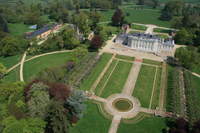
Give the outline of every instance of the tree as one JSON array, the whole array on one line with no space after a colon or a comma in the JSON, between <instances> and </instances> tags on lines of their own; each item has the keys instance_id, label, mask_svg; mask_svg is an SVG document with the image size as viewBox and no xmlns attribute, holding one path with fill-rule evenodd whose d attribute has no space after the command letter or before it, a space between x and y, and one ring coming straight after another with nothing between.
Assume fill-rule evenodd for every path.
<instances>
[{"instance_id":1,"label":"tree","mask_svg":"<svg viewBox=\"0 0 200 133\"><path fill-rule=\"evenodd\" d=\"M28 42L25 40L21 38L13 37L15 36L7 36L1 40L0 43L0 55L3 56L10 56L18 54L24 52L24 49L25 51L28 47Z\"/></svg>"},{"instance_id":2,"label":"tree","mask_svg":"<svg viewBox=\"0 0 200 133\"><path fill-rule=\"evenodd\" d=\"M153 8L157 8L159 5L159 1L157 0L152 0L153 4Z\"/></svg>"},{"instance_id":3,"label":"tree","mask_svg":"<svg viewBox=\"0 0 200 133\"><path fill-rule=\"evenodd\" d=\"M43 84L44 83L35 83L37 84L33 84L29 93L30 97L30 100L27 102L28 106L29 113L31 117L38 117L44 120L46 118L47 108L50 102L50 97L47 91L48 86Z\"/></svg>"},{"instance_id":4,"label":"tree","mask_svg":"<svg viewBox=\"0 0 200 133\"><path fill-rule=\"evenodd\" d=\"M100 15L97 11L92 11L90 14L90 18L92 22L91 24L91 28L92 30L96 30L97 26L98 22L99 23L101 17L101 13Z\"/></svg>"},{"instance_id":5,"label":"tree","mask_svg":"<svg viewBox=\"0 0 200 133\"><path fill-rule=\"evenodd\" d=\"M161 12L161 14L160 19L163 20L169 21L170 20L174 17L172 16L181 16L183 14L183 10L185 5L183 4L185 3L179 0L173 0L175 1L170 1L167 3L166 4L164 8Z\"/></svg>"},{"instance_id":6,"label":"tree","mask_svg":"<svg viewBox=\"0 0 200 133\"><path fill-rule=\"evenodd\" d=\"M0 79L2 79L5 74L6 74L7 70L5 66L4 65L0 63Z\"/></svg>"},{"instance_id":7,"label":"tree","mask_svg":"<svg viewBox=\"0 0 200 133\"><path fill-rule=\"evenodd\" d=\"M66 100L69 96L71 91L69 86L68 86L64 84L58 83L52 83L48 86L50 87L49 91L51 98L53 98L58 101L62 102Z\"/></svg>"},{"instance_id":8,"label":"tree","mask_svg":"<svg viewBox=\"0 0 200 133\"><path fill-rule=\"evenodd\" d=\"M177 32L174 38L175 42L178 44L184 44L189 45L193 44L193 40L192 42L193 38L193 35L185 29L183 27L181 30Z\"/></svg>"},{"instance_id":9,"label":"tree","mask_svg":"<svg viewBox=\"0 0 200 133\"><path fill-rule=\"evenodd\" d=\"M46 124L43 120L36 118L30 118L18 120L15 118L11 116L7 118L2 122L5 127L3 130L3 133L40 133L44 132L45 124Z\"/></svg>"},{"instance_id":10,"label":"tree","mask_svg":"<svg viewBox=\"0 0 200 133\"><path fill-rule=\"evenodd\" d=\"M72 120L73 116L74 116L79 119L82 118L84 110L86 109L85 100L86 102L86 97L83 91L77 90L75 89L70 96L66 101L65 104L65 109L66 107L69 111L71 118Z\"/></svg>"},{"instance_id":11,"label":"tree","mask_svg":"<svg viewBox=\"0 0 200 133\"><path fill-rule=\"evenodd\" d=\"M73 25L74 23L77 29L77 33L79 34L79 29L81 33L83 33L84 36L86 39L90 30L89 24L89 20L87 14L86 14L82 12L78 13L80 14L74 14L73 17Z\"/></svg>"},{"instance_id":12,"label":"tree","mask_svg":"<svg viewBox=\"0 0 200 133\"><path fill-rule=\"evenodd\" d=\"M138 3L136 4L140 5L144 5L145 4L145 0L138 0Z\"/></svg>"},{"instance_id":13,"label":"tree","mask_svg":"<svg viewBox=\"0 0 200 133\"><path fill-rule=\"evenodd\" d=\"M47 121L48 122L45 130L45 133L66 133L70 132L68 131L69 126L69 122L67 116L67 112L68 112L63 106L60 102L56 101L52 101L50 105L48 110L49 110L48 114Z\"/></svg>"},{"instance_id":14,"label":"tree","mask_svg":"<svg viewBox=\"0 0 200 133\"><path fill-rule=\"evenodd\" d=\"M69 27L68 27L62 32L61 36L62 34L64 44L64 48L69 49L73 49L80 45L80 41L79 41L77 36L78 36L76 32L73 28Z\"/></svg>"},{"instance_id":15,"label":"tree","mask_svg":"<svg viewBox=\"0 0 200 133\"><path fill-rule=\"evenodd\" d=\"M115 26L122 26L122 25L124 22L124 16L122 10L118 8L118 10L117 8L113 16L112 17L112 25Z\"/></svg>"},{"instance_id":16,"label":"tree","mask_svg":"<svg viewBox=\"0 0 200 133\"><path fill-rule=\"evenodd\" d=\"M103 40L102 39L99 35L95 35L91 41L90 45L90 49L91 48L95 50L99 49L102 45L103 44Z\"/></svg>"},{"instance_id":17,"label":"tree","mask_svg":"<svg viewBox=\"0 0 200 133\"><path fill-rule=\"evenodd\" d=\"M7 32L9 32L6 19L0 14L0 31Z\"/></svg>"}]
</instances>

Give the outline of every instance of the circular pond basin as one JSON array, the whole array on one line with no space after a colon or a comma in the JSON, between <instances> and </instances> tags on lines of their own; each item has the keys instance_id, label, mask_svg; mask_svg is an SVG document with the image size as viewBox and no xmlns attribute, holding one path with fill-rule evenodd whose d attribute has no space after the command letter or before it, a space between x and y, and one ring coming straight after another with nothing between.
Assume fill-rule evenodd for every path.
<instances>
[{"instance_id":1,"label":"circular pond basin","mask_svg":"<svg viewBox=\"0 0 200 133\"><path fill-rule=\"evenodd\" d=\"M122 112L126 112L132 109L133 107L133 105L131 101L127 99L118 99L113 102L113 106L119 111Z\"/></svg>"}]
</instances>

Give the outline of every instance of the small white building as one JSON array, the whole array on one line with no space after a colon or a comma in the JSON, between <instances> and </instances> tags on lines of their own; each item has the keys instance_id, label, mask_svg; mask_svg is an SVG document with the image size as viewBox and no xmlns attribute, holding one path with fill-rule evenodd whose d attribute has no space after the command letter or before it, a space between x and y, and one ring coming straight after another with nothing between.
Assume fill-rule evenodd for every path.
<instances>
[{"instance_id":1,"label":"small white building","mask_svg":"<svg viewBox=\"0 0 200 133\"><path fill-rule=\"evenodd\" d=\"M140 33L135 33L133 34L119 34L115 39L115 43L122 44L132 49L140 51L149 52L153 53L157 55L161 55L165 54L166 56L170 56L172 52L175 45L174 40L169 38L170 39L163 39L155 35L146 34Z\"/></svg>"}]
</instances>

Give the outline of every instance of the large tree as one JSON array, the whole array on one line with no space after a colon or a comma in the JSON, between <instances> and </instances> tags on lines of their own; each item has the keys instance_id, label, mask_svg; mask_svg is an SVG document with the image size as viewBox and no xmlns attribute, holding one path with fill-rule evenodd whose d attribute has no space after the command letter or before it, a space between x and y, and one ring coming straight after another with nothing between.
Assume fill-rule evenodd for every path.
<instances>
[{"instance_id":1,"label":"large tree","mask_svg":"<svg viewBox=\"0 0 200 133\"><path fill-rule=\"evenodd\" d=\"M45 119L47 113L47 109L50 102L50 97L48 91L48 86L40 82L38 83L33 84L29 93L30 96L30 100L27 102L28 106L29 113L31 117L38 117L42 119Z\"/></svg>"},{"instance_id":2,"label":"large tree","mask_svg":"<svg viewBox=\"0 0 200 133\"><path fill-rule=\"evenodd\" d=\"M124 15L122 10L118 8L117 7L116 11L115 11L113 16L112 17L112 25L115 26L122 26L122 25L124 22Z\"/></svg>"},{"instance_id":3,"label":"large tree","mask_svg":"<svg viewBox=\"0 0 200 133\"><path fill-rule=\"evenodd\" d=\"M78 90L74 89L76 90L73 90L72 95L70 95L70 96L65 103L65 108L67 108L68 109L70 114L71 120L75 117L79 119L82 118L84 110L86 109L86 106L84 102L86 101L86 97L83 91Z\"/></svg>"},{"instance_id":4,"label":"large tree","mask_svg":"<svg viewBox=\"0 0 200 133\"><path fill-rule=\"evenodd\" d=\"M69 131L69 122L67 117L67 113L68 111L63 107L62 103L56 101L52 101L52 103L50 105L48 110L49 110L48 114L47 121L48 122L46 128L45 133L68 133Z\"/></svg>"},{"instance_id":5,"label":"large tree","mask_svg":"<svg viewBox=\"0 0 200 133\"><path fill-rule=\"evenodd\" d=\"M72 21L75 26L76 26L78 34L79 34L79 31L83 34L86 39L90 30L89 23L89 19L87 14L83 12L79 12L81 13L75 14L73 16L73 20Z\"/></svg>"},{"instance_id":6,"label":"large tree","mask_svg":"<svg viewBox=\"0 0 200 133\"><path fill-rule=\"evenodd\" d=\"M3 133L40 133L44 132L45 124L46 124L43 120L36 118L30 118L17 120L17 119L11 116L7 118L3 121L3 124L5 128L3 129Z\"/></svg>"},{"instance_id":7,"label":"large tree","mask_svg":"<svg viewBox=\"0 0 200 133\"><path fill-rule=\"evenodd\" d=\"M103 45L103 41L101 37L98 35L94 35L94 36L91 41L90 46L91 49L97 50Z\"/></svg>"}]
</instances>

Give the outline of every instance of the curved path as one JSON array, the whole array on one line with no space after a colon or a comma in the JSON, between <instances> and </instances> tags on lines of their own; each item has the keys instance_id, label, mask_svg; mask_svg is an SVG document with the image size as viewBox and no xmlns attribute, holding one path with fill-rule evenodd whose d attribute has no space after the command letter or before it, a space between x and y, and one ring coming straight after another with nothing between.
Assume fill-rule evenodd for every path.
<instances>
[{"instance_id":1,"label":"curved path","mask_svg":"<svg viewBox=\"0 0 200 133\"><path fill-rule=\"evenodd\" d=\"M20 81L24 81L23 72L24 63L27 53L27 51L26 51L23 56L20 63Z\"/></svg>"},{"instance_id":2,"label":"curved path","mask_svg":"<svg viewBox=\"0 0 200 133\"><path fill-rule=\"evenodd\" d=\"M24 61L25 62L27 62L40 57L53 54L62 53L68 52L72 52L75 50L64 50L62 51L56 51L42 54L34 56ZM16 68L21 64L21 60L20 62L8 69L7 72L8 73L15 69Z\"/></svg>"}]
</instances>

